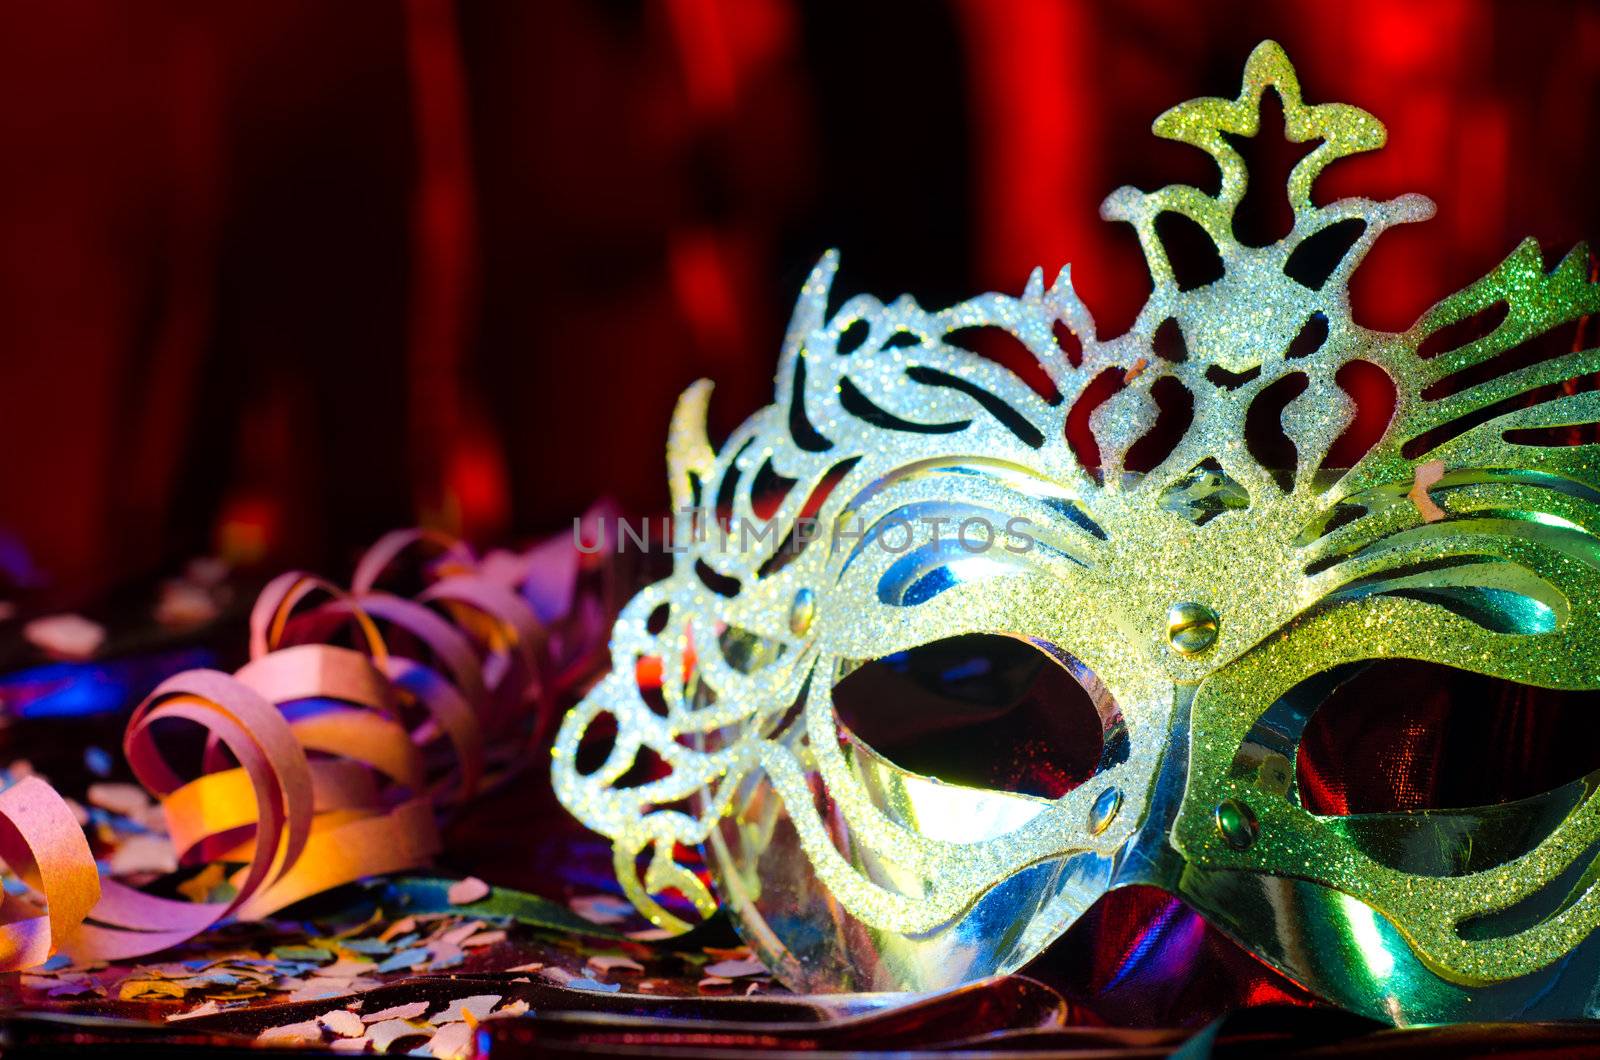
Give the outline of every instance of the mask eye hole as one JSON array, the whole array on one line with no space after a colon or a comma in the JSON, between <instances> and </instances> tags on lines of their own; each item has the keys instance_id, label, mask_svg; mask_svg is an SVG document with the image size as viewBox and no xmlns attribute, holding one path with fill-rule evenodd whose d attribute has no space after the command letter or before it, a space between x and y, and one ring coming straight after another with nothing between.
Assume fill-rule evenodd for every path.
<instances>
[{"instance_id":1,"label":"mask eye hole","mask_svg":"<svg viewBox=\"0 0 1600 1060\"><path fill-rule=\"evenodd\" d=\"M1561 788L1600 769L1600 746L1592 737L1593 718L1600 705L1600 692L1544 689L1440 665L1407 660L1385 660L1332 672L1297 688L1279 703L1310 699L1310 713L1295 756L1295 788L1302 807L1324 816L1478 807L1531 798Z\"/></svg>"},{"instance_id":2,"label":"mask eye hole","mask_svg":"<svg viewBox=\"0 0 1600 1060\"><path fill-rule=\"evenodd\" d=\"M1091 672L1071 658L1059 658L1028 641L1000 635L977 634L947 639L858 665L845 665L831 695L841 731L906 771L963 786L1050 798L1060 797L1127 753L1117 706Z\"/></svg>"}]
</instances>

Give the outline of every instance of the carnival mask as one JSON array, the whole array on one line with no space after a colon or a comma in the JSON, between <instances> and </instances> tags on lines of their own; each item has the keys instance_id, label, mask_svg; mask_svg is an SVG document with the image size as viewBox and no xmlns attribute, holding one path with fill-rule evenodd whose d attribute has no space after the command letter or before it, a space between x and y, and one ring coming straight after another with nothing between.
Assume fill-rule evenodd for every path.
<instances>
[{"instance_id":1,"label":"carnival mask","mask_svg":"<svg viewBox=\"0 0 1600 1060\"><path fill-rule=\"evenodd\" d=\"M1600 450L1591 442L1600 396L1582 385L1600 350L1526 354L1527 342L1600 307L1585 249L1548 264L1532 241L1399 334L1353 323L1347 281L1380 234L1433 213L1422 196L1313 204L1312 185L1328 162L1384 144L1384 126L1355 106L1306 104L1285 53L1270 41L1251 54L1239 98L1192 100L1159 117L1154 132L1206 150L1222 172L1217 195L1189 186L1112 193L1102 213L1136 228L1155 288L1127 335L1102 340L1064 269L1050 288L1036 270L1019 298L991 293L938 312L858 295L829 314L833 253L807 279L779 361L776 398L714 452L703 429L710 384L697 383L680 400L667 450L675 505L682 511L672 574L633 599L612 633L612 670L567 717L554 747L554 790L579 820L611 838L621 885L656 925L687 926L657 899L672 890L705 915L723 902L756 952L794 989L932 989L1022 967L1110 889L1137 883L1167 888L1267 963L1335 1003L1393 1021L1590 1015L1600 975L1599 804L1592 776L1527 799L1469 809L1330 814L1308 808L1296 768L1302 734L1317 708L1379 663L1401 660L1543 689L1600 689ZM1256 135L1264 90L1280 96L1289 140L1320 143L1289 174L1290 234L1262 248L1234 238L1247 169L1228 137ZM1156 227L1164 214L1192 220L1214 243L1221 274L1200 286L1181 282ZM1350 374L1364 372L1394 396L1388 425L1342 463L1356 412ZM1028 354L1003 364L958 346L974 328L1007 332ZM1193 417L1152 457L1158 423L1173 406ZM682 860L702 846L718 896ZM580 743L590 730L609 750L580 769ZM1479 336L1452 342L1455 326L1472 319Z\"/></svg>"}]
</instances>

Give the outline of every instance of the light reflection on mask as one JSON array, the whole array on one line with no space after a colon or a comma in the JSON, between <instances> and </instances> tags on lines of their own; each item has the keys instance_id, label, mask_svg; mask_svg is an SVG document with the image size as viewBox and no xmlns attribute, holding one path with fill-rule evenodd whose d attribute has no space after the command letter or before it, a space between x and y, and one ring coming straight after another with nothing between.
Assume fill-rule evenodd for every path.
<instances>
[{"instance_id":1,"label":"light reflection on mask","mask_svg":"<svg viewBox=\"0 0 1600 1060\"><path fill-rule=\"evenodd\" d=\"M1111 887L1149 883L1176 893L1257 955L1332 1001L1394 1021L1589 1015L1600 976L1600 893L1593 885L1600 806L1588 781L1508 806L1328 817L1304 808L1295 780L1295 753L1307 719L1334 686L1371 660L1415 659L1548 688L1600 688L1600 457L1569 428L1600 422L1600 395L1576 382L1600 367L1597 351L1565 352L1495 372L1523 343L1600 306L1586 250L1547 265L1533 241L1400 334L1372 332L1351 321L1347 280L1379 234L1433 213L1421 196L1312 204L1311 183L1330 161L1383 144L1383 125L1354 106L1305 104L1283 50L1268 41L1251 54L1238 100L1198 99L1163 114L1154 131L1207 150L1222 170L1216 197L1185 186L1111 194L1102 213L1137 228L1155 287L1129 334L1101 341L1065 270L1049 289L1036 271L1020 299L991 293L939 312L858 295L828 315L833 254L807 280L780 360L776 398L714 453L703 432L709 383L695 384L679 403L668 450L675 506L717 513L666 578L636 596L614 628L612 672L569 714L555 743L556 794L581 821L612 838L622 886L657 925L684 926L655 897L674 890L708 914L717 900L676 857L677 846L705 845L720 895L759 954L796 989L932 989L1023 966ZM1101 742L1089 774L1045 790L940 781L894 758L892 728L870 740L840 723L833 696L861 675L970 638L1002 634L1066 673ZM1275 245L1247 248L1232 236L1246 168L1226 136L1254 136L1264 89L1280 94L1290 139L1321 142L1288 177L1294 229ZM1356 409L1336 378L1352 361L1384 373L1396 392L1389 428L1348 470L1325 465ZM1220 280L1184 290L1155 231L1163 212L1187 217L1211 236L1225 268ZM1163 403L1180 390L1192 408L1192 424L1147 473L1132 474ZM1006 331L1039 366L1028 379L954 344L968 327ZM1483 337L1431 350L1429 338L1484 310L1504 315ZM579 771L579 740L601 718L618 731L603 765ZM1068 443L1068 418L1087 412L1101 464L1090 471ZM1246 423L1264 407L1282 459L1264 459ZM994 757L999 722L969 726L972 761ZM904 717L908 700L885 685L884 717ZM659 700L640 689L644 669L662 674ZM1082 354L1058 346L1056 328L1070 329ZM661 776L636 783L644 758ZM944 725L931 705L916 724ZM794 533L812 515L820 534Z\"/></svg>"}]
</instances>

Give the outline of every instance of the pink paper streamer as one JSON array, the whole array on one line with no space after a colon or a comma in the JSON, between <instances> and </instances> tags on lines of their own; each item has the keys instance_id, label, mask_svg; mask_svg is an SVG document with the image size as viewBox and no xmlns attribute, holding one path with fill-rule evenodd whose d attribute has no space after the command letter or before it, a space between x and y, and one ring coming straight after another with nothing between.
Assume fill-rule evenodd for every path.
<instances>
[{"instance_id":1,"label":"pink paper streamer","mask_svg":"<svg viewBox=\"0 0 1600 1060\"><path fill-rule=\"evenodd\" d=\"M597 558L579 554L570 536L552 539L518 555L501 552L481 561L464 544L435 532L409 529L384 536L359 560L349 590L304 573L282 574L261 592L250 617L250 661L233 674L198 669L171 677L134 709L125 731L124 752L136 779L161 803L181 862L237 864L234 896L227 902L187 902L157 897L99 876L87 840L64 799L49 784L31 776L0 793L0 856L45 904L9 896L0 908L0 972L32 968L60 951L81 961L124 959L163 950L230 918L260 918L318 892L367 876L423 866L439 848L436 815L473 795L489 769L486 746L523 750L543 737L561 697L603 647L614 594L606 584L599 600L580 591L580 578ZM164 733L181 725L199 725L207 735L198 774L186 775L163 751ZM409 599L382 588L401 561L430 553L423 591ZM584 519L605 518L611 509L597 505Z\"/></svg>"}]
</instances>

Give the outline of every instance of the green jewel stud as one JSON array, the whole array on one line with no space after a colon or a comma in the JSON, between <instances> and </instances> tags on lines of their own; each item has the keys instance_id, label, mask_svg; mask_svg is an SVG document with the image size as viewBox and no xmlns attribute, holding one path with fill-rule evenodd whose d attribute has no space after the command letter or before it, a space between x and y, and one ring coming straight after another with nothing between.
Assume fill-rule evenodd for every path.
<instances>
[{"instance_id":1,"label":"green jewel stud","mask_svg":"<svg viewBox=\"0 0 1600 1060\"><path fill-rule=\"evenodd\" d=\"M1253 844L1259 833L1259 822L1250 807L1239 799L1229 798L1218 804L1214 811L1215 826L1220 836L1235 850L1245 850Z\"/></svg>"}]
</instances>

